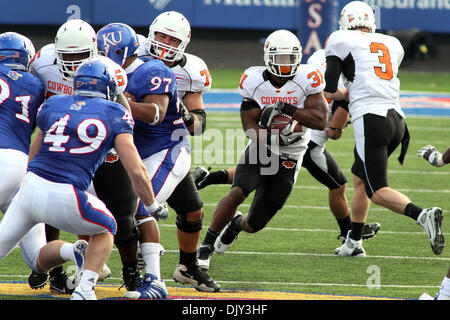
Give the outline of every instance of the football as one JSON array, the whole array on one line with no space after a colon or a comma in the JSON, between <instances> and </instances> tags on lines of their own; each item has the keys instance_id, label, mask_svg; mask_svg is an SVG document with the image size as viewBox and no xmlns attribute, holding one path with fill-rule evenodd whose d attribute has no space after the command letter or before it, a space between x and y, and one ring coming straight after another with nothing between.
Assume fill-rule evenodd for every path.
<instances>
[{"instance_id":1,"label":"football","mask_svg":"<svg viewBox=\"0 0 450 320\"><path fill-rule=\"evenodd\" d=\"M269 129L277 129L281 131L292 121L295 123L294 132L303 132L302 125L297 122L297 121L292 119L290 116L282 114L279 115L273 118L272 122Z\"/></svg>"}]
</instances>

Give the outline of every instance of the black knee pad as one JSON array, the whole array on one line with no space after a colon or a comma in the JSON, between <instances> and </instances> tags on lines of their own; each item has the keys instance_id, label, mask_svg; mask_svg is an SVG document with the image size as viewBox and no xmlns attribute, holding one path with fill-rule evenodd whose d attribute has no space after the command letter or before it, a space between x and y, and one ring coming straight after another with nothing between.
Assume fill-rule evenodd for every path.
<instances>
[{"instance_id":1,"label":"black knee pad","mask_svg":"<svg viewBox=\"0 0 450 320\"><path fill-rule=\"evenodd\" d=\"M202 211L201 218L196 221L191 222L186 220L186 214L177 214L176 223L177 228L186 233L195 233L201 231L202 227L203 213Z\"/></svg>"},{"instance_id":2,"label":"black knee pad","mask_svg":"<svg viewBox=\"0 0 450 320\"><path fill-rule=\"evenodd\" d=\"M201 199L192 177L191 172L189 172L186 176L177 186L167 201L168 205L173 209L174 209L177 215L197 211L203 209L203 203Z\"/></svg>"}]
</instances>

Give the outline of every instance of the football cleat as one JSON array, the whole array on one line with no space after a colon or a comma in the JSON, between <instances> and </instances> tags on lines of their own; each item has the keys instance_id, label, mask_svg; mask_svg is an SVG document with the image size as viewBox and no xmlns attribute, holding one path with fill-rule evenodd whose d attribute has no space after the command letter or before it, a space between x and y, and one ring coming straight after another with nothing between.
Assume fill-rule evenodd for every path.
<instances>
[{"instance_id":1,"label":"football cleat","mask_svg":"<svg viewBox=\"0 0 450 320\"><path fill-rule=\"evenodd\" d=\"M202 181L203 183L208 175L209 175L211 167L210 167L207 169L201 166L197 166L192 172L192 177L197 188L197 190L201 190L203 188L202 183Z\"/></svg>"},{"instance_id":2,"label":"football cleat","mask_svg":"<svg viewBox=\"0 0 450 320\"><path fill-rule=\"evenodd\" d=\"M441 208L435 207L431 207L423 210L417 219L417 222L428 235L433 252L437 255L441 254L441 253L444 248L444 237L441 230L441 226L443 217Z\"/></svg>"},{"instance_id":3,"label":"football cleat","mask_svg":"<svg viewBox=\"0 0 450 320\"><path fill-rule=\"evenodd\" d=\"M339 247L335 249L335 254L339 256L363 257L366 255L364 250L362 246L362 239L357 241L356 241L350 238L349 235L351 231L349 231L346 238L345 242Z\"/></svg>"},{"instance_id":4,"label":"football cleat","mask_svg":"<svg viewBox=\"0 0 450 320\"><path fill-rule=\"evenodd\" d=\"M159 279L155 276L151 274L145 274L142 282L140 286L133 291L128 291L124 294L124 298L129 299L138 299L142 300L147 299L168 299L168 293L164 281Z\"/></svg>"},{"instance_id":5,"label":"football cleat","mask_svg":"<svg viewBox=\"0 0 450 320\"><path fill-rule=\"evenodd\" d=\"M362 239L365 240L369 239L376 235L379 230L381 227L381 225L380 224L375 222L375 223L364 224L362 235Z\"/></svg>"},{"instance_id":6,"label":"football cleat","mask_svg":"<svg viewBox=\"0 0 450 320\"><path fill-rule=\"evenodd\" d=\"M233 242L237 237L239 233L234 230L233 225L234 221L238 218L243 216L243 215L240 211L236 211L236 212L233 218L226 226L222 231L220 235L217 238L214 245L215 252L221 254L227 251L231 246Z\"/></svg>"},{"instance_id":7,"label":"football cleat","mask_svg":"<svg viewBox=\"0 0 450 320\"><path fill-rule=\"evenodd\" d=\"M104 263L101 273L99 275L98 281L103 281L111 276L111 271L109 267L105 264Z\"/></svg>"},{"instance_id":8,"label":"football cleat","mask_svg":"<svg viewBox=\"0 0 450 320\"><path fill-rule=\"evenodd\" d=\"M173 279L177 282L184 284L189 284L195 287L198 291L209 292L217 292L220 290L220 286L202 269L198 265L188 266L179 263L173 275Z\"/></svg>"},{"instance_id":9,"label":"football cleat","mask_svg":"<svg viewBox=\"0 0 450 320\"><path fill-rule=\"evenodd\" d=\"M42 273L34 271L32 271L28 277L28 282L29 286L33 289L39 289L44 287L47 282L48 278L48 273Z\"/></svg>"},{"instance_id":10,"label":"football cleat","mask_svg":"<svg viewBox=\"0 0 450 320\"><path fill-rule=\"evenodd\" d=\"M364 225L362 235L362 239L365 240L369 239L376 235L379 230L381 227L382 226L378 223L370 223ZM341 234L336 238L343 244L345 242L346 238L346 236Z\"/></svg>"},{"instance_id":11,"label":"football cleat","mask_svg":"<svg viewBox=\"0 0 450 320\"><path fill-rule=\"evenodd\" d=\"M71 299L72 300L97 300L96 294L95 293L94 286L91 286L87 287L83 285L78 285L72 294Z\"/></svg>"},{"instance_id":12,"label":"football cleat","mask_svg":"<svg viewBox=\"0 0 450 320\"><path fill-rule=\"evenodd\" d=\"M137 268L125 268L125 266L122 270L122 277L124 281L124 284L120 287L125 286L127 291L136 291L142 284L142 280L140 270Z\"/></svg>"},{"instance_id":13,"label":"football cleat","mask_svg":"<svg viewBox=\"0 0 450 320\"><path fill-rule=\"evenodd\" d=\"M436 300L436 298L434 298L430 295L427 293L423 293L419 298L418 300Z\"/></svg>"},{"instance_id":14,"label":"football cleat","mask_svg":"<svg viewBox=\"0 0 450 320\"><path fill-rule=\"evenodd\" d=\"M201 244L198 249L197 254L197 262L199 267L204 270L208 270L210 265L210 259L214 251L214 246L209 244Z\"/></svg>"},{"instance_id":15,"label":"football cleat","mask_svg":"<svg viewBox=\"0 0 450 320\"><path fill-rule=\"evenodd\" d=\"M50 275L49 284L50 282L50 290L51 294L72 294L76 286L75 281L75 279L69 279L66 273L63 270L63 272Z\"/></svg>"}]
</instances>

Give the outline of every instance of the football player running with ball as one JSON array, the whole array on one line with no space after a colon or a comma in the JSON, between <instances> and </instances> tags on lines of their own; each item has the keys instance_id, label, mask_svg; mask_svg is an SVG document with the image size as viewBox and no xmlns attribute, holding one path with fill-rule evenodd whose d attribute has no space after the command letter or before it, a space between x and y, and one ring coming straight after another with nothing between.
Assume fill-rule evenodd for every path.
<instances>
[{"instance_id":1,"label":"football player running with ball","mask_svg":"<svg viewBox=\"0 0 450 320\"><path fill-rule=\"evenodd\" d=\"M245 70L240 79L239 91L243 98L240 111L243 128L250 141L237 164L233 183L230 192L219 201L202 246L214 247L216 253L222 253L226 251L241 231L252 233L260 231L284 205L294 186L311 136L311 128L324 130L328 119L328 105L323 95L324 82L322 73L316 66L301 64L302 48L298 39L294 34L286 30L278 30L268 36L264 46L264 60L267 66L254 66ZM292 117L292 121L282 130L268 130L271 126L273 119L282 114ZM235 209L255 190L255 194L248 213L244 215ZM205 268L209 267L210 258L213 252L211 249L208 256L199 257ZM301 131L294 131L295 119L301 126Z\"/></svg>"},{"instance_id":2,"label":"football player running with ball","mask_svg":"<svg viewBox=\"0 0 450 320\"><path fill-rule=\"evenodd\" d=\"M371 201L395 212L410 217L419 224L428 235L433 252L438 256L444 248L444 238L441 230L442 210L437 207L424 209L411 202L407 196L389 187L387 178L388 158L400 144L401 150L398 160L402 165L409 143L409 134L399 99L400 82L397 76L399 67L405 53L397 38L375 32L375 18L370 6L360 1L352 1L342 9L339 22L341 30L333 32L328 39L325 49L327 69L325 94L327 98L341 101L347 94L345 90L338 89L339 76L343 74L349 97L349 108L355 135L354 163L352 167L353 180L355 189L351 204L352 220L352 228L347 235L345 243L334 251L338 256L365 256L365 251L362 246L362 232Z\"/></svg>"},{"instance_id":3,"label":"football player running with ball","mask_svg":"<svg viewBox=\"0 0 450 320\"><path fill-rule=\"evenodd\" d=\"M201 58L184 52L191 38L191 31L189 22L182 14L172 11L168 11L157 16L149 27L148 39L141 39L141 47L138 53L139 57L144 60L153 59L160 59L175 73L178 96L180 100L179 109L183 120L191 135L201 135L206 127L206 116L202 94L211 88L212 79L206 64ZM177 233L180 252L179 263L173 275L176 281L185 284L191 284L200 291L215 292L221 289L213 279L197 265L197 252L202 227L203 211L203 204L194 182L191 171L189 171L167 200L170 207L174 209L177 215Z\"/></svg>"},{"instance_id":4,"label":"football player running with ball","mask_svg":"<svg viewBox=\"0 0 450 320\"><path fill-rule=\"evenodd\" d=\"M348 102L344 100L342 101L329 101L329 122L324 130L311 130L311 138L307 150L303 158L302 167L306 168L314 178L329 189L329 207L337 222L340 229L338 240L342 242L345 240L347 233L351 228L351 219L349 213L349 208L346 195L346 190L347 180L345 174L342 172L333 156L325 149L326 144L329 138L335 140L340 138L348 121ZM234 177L235 167L209 173L204 167L196 167L193 173L196 184L199 189L211 184L232 183ZM200 246L198 253L199 265L205 269L209 268L208 259L211 251L214 251L214 247L204 242ZM324 50L318 50L308 59L307 63L316 65L324 74L326 67ZM364 225L363 235L363 239L368 239L374 236L380 228L380 223L370 223ZM219 176L222 176L221 180L215 181ZM217 177L210 177L215 174Z\"/></svg>"}]
</instances>

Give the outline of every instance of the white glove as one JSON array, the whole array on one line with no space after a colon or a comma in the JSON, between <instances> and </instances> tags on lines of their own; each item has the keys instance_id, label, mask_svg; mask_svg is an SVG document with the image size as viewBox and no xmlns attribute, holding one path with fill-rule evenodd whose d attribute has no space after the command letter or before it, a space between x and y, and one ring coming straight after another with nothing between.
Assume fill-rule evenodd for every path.
<instances>
[{"instance_id":1,"label":"white glove","mask_svg":"<svg viewBox=\"0 0 450 320\"><path fill-rule=\"evenodd\" d=\"M144 206L144 207L149 214L157 220L165 220L168 218L169 212L167 204L158 204L156 209L154 209L156 203L153 204L149 206Z\"/></svg>"},{"instance_id":2,"label":"white glove","mask_svg":"<svg viewBox=\"0 0 450 320\"><path fill-rule=\"evenodd\" d=\"M424 158L426 160L432 165L436 167L442 167L445 163L443 162L442 155L435 147L431 145L427 145L419 149L417 153L418 157Z\"/></svg>"}]
</instances>

